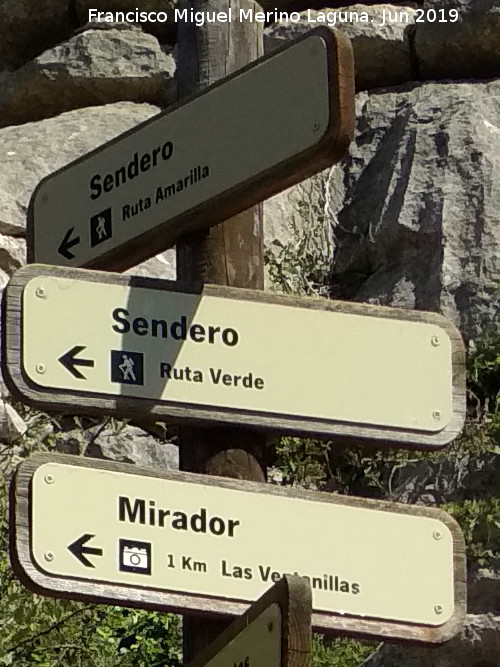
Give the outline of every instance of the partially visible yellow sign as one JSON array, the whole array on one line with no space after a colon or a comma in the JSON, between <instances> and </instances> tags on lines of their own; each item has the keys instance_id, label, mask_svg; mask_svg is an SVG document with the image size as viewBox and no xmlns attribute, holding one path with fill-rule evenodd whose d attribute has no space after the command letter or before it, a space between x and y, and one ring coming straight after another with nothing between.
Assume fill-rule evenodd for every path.
<instances>
[{"instance_id":1,"label":"partially visible yellow sign","mask_svg":"<svg viewBox=\"0 0 500 667\"><path fill-rule=\"evenodd\" d=\"M373 314L359 315L332 308L331 303L306 298L292 302L276 297L275 302L246 299L243 289L241 299L205 294L192 294L122 285L124 284L42 275L28 280L22 295L22 369L33 385L64 393L152 400L165 406L208 407L255 416L255 424L259 424L259 415L295 417L371 427L388 427L427 434L438 433L449 426L453 415L452 343L438 316L431 322L398 319L374 306Z\"/></svg>"},{"instance_id":2,"label":"partially visible yellow sign","mask_svg":"<svg viewBox=\"0 0 500 667\"><path fill-rule=\"evenodd\" d=\"M206 663L204 667L281 667L281 612L278 604L274 603L267 608L213 658Z\"/></svg>"},{"instance_id":3,"label":"partially visible yellow sign","mask_svg":"<svg viewBox=\"0 0 500 667\"><path fill-rule=\"evenodd\" d=\"M149 590L213 600L253 602L285 573L308 577L312 590L313 610L326 617L330 614L432 626L445 624L454 614L454 536L438 510L421 510L412 515L403 507L387 503L372 504L358 499L338 499L327 494L272 490L267 494L260 484L228 488L228 482L200 483L200 475L166 475L167 479L115 471L88 460L72 465L56 462L44 463L35 470L32 481L30 556L39 571L59 581L57 589L78 587L76 580L137 590L145 600Z\"/></svg>"}]
</instances>

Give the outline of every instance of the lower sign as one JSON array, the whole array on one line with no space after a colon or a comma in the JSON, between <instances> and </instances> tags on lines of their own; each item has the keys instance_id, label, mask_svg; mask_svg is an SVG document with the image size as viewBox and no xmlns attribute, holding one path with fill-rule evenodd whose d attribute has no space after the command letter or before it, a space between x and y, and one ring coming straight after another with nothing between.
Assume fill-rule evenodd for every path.
<instances>
[{"instance_id":1,"label":"lower sign","mask_svg":"<svg viewBox=\"0 0 500 667\"><path fill-rule=\"evenodd\" d=\"M186 667L228 667L232 665L246 667L256 666L275 667L309 667L311 655L311 589L309 583L302 577L286 575L250 607L248 611L235 621L209 646Z\"/></svg>"},{"instance_id":2,"label":"lower sign","mask_svg":"<svg viewBox=\"0 0 500 667\"><path fill-rule=\"evenodd\" d=\"M29 587L36 591L139 606L202 613L240 614L286 572L307 577L313 592L313 626L320 630L340 630L363 636L408 638L415 641L442 642L457 632L464 613L464 547L461 532L454 520L440 510L282 488L253 483L177 472L161 474L127 465L59 455L39 455L22 463L15 476L15 530L13 564Z\"/></svg>"},{"instance_id":3,"label":"lower sign","mask_svg":"<svg viewBox=\"0 0 500 667\"><path fill-rule=\"evenodd\" d=\"M189 290L176 283L74 269L31 265L18 270L6 289L3 366L6 383L24 402L46 409L126 416L148 412L150 416L266 428L275 431L341 437L351 437L423 447L442 447L459 434L463 423L465 397L463 344L456 328L441 315L309 298L286 297L248 290L210 286Z\"/></svg>"}]
</instances>

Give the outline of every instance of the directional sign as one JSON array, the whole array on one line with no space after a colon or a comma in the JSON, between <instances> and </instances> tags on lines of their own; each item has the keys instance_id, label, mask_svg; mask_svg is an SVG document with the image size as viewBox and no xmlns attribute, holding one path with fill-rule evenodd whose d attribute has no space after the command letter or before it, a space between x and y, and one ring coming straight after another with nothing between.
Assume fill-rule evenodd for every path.
<instances>
[{"instance_id":1,"label":"directional sign","mask_svg":"<svg viewBox=\"0 0 500 667\"><path fill-rule=\"evenodd\" d=\"M349 39L341 33L320 27L281 50L259 60L208 88L200 94L147 121L42 180L34 192L29 205L27 235L28 261L77 267L88 267L121 270L136 264L173 245L182 234L220 222L323 169L342 157L352 136L354 124L354 85L352 52Z\"/></svg>"},{"instance_id":2,"label":"directional sign","mask_svg":"<svg viewBox=\"0 0 500 667\"><path fill-rule=\"evenodd\" d=\"M457 522L440 510L306 491L179 472L162 473L129 465L61 455L38 455L22 463L14 479L15 521L12 562L26 585L36 591L86 599L183 612L241 614L285 573L306 577L312 589L313 627L369 636L403 638L437 643L451 637L459 628L464 612L464 542Z\"/></svg>"},{"instance_id":3,"label":"directional sign","mask_svg":"<svg viewBox=\"0 0 500 667\"><path fill-rule=\"evenodd\" d=\"M296 575L285 575L241 616L235 621L208 647L190 663L186 667L247 667L256 666L269 667L310 667L311 653L311 588L307 579Z\"/></svg>"},{"instance_id":4,"label":"directional sign","mask_svg":"<svg viewBox=\"0 0 500 667\"><path fill-rule=\"evenodd\" d=\"M465 397L463 344L455 327L440 315L310 298L286 297L248 290L211 286L180 292L179 284L83 270L33 265L18 270L6 289L5 352L2 356L5 380L22 401L46 409L125 415L149 413L160 418L251 425L275 431L358 438L422 447L441 447L454 438L462 428Z\"/></svg>"}]
</instances>

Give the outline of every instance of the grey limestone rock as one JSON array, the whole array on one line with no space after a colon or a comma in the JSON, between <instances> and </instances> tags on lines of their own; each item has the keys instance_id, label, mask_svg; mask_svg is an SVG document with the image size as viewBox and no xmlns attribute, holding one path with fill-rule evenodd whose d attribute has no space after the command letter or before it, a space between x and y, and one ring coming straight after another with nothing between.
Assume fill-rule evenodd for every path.
<instances>
[{"instance_id":1,"label":"grey limestone rock","mask_svg":"<svg viewBox=\"0 0 500 667\"><path fill-rule=\"evenodd\" d=\"M167 21L140 21L136 24L146 31L151 33L158 37L162 42L167 41L175 42L176 26L174 19L174 8L178 3L174 0L141 0L141 3L136 0L75 0L74 5L78 20L84 24L92 20L88 10L94 9L98 12L110 12L116 14L116 12L130 13L134 14L128 18L135 18L136 11L149 13L152 12L158 13L163 12L167 14ZM104 22L105 16L99 18ZM164 19L163 14L159 18Z\"/></svg>"},{"instance_id":2,"label":"grey limestone rock","mask_svg":"<svg viewBox=\"0 0 500 667\"><path fill-rule=\"evenodd\" d=\"M124 272L126 275L142 276L170 280L176 280L176 256L175 249L171 248L131 268Z\"/></svg>"},{"instance_id":3,"label":"grey limestone rock","mask_svg":"<svg viewBox=\"0 0 500 667\"><path fill-rule=\"evenodd\" d=\"M6 126L43 119L73 109L122 101L143 102L166 106L175 100L175 87L174 83L175 65L173 57L164 53L155 37L131 26L126 30L119 29L99 30L89 29L48 50L13 73L3 75L0 81L0 125Z\"/></svg>"},{"instance_id":4,"label":"grey limestone rock","mask_svg":"<svg viewBox=\"0 0 500 667\"><path fill-rule=\"evenodd\" d=\"M26 246L25 239L0 234L0 289L5 283L7 278L16 270L25 264Z\"/></svg>"},{"instance_id":5,"label":"grey limestone rock","mask_svg":"<svg viewBox=\"0 0 500 667\"><path fill-rule=\"evenodd\" d=\"M335 23L335 27L348 35L352 42L355 65L356 89L360 90L399 84L416 79L416 72L412 50L412 38L414 26L415 11L414 7L385 4L371 6L360 3L333 9L311 10L301 13L301 22L275 23L266 28L264 34L265 51L269 52L315 27L326 25L323 21L330 15L330 21Z\"/></svg>"},{"instance_id":6,"label":"grey limestone rock","mask_svg":"<svg viewBox=\"0 0 500 667\"><path fill-rule=\"evenodd\" d=\"M0 442L5 443L12 444L26 432L27 426L22 418L10 404L1 400L0 403Z\"/></svg>"},{"instance_id":7,"label":"grey limestone rock","mask_svg":"<svg viewBox=\"0 0 500 667\"><path fill-rule=\"evenodd\" d=\"M358 94L357 99L357 127L355 140L341 166L330 171L329 189L332 194L336 247L331 280L333 297L358 300L379 304L442 312L454 321L468 340L480 337L485 330L498 325L500 310L500 220L498 205L500 191L500 80L486 83L427 83Z\"/></svg>"},{"instance_id":8,"label":"grey limestone rock","mask_svg":"<svg viewBox=\"0 0 500 667\"><path fill-rule=\"evenodd\" d=\"M74 110L46 120L0 129L0 153L4 167L0 175L0 234L23 235L26 227L26 216L29 200L38 182L44 177L159 112L159 108L148 104L135 104L131 102L122 102L103 106Z\"/></svg>"},{"instance_id":9,"label":"grey limestone rock","mask_svg":"<svg viewBox=\"0 0 500 667\"><path fill-rule=\"evenodd\" d=\"M14 70L23 64L54 44L69 37L73 28L70 9L70 2L66 0L0 0L0 69Z\"/></svg>"},{"instance_id":10,"label":"grey limestone rock","mask_svg":"<svg viewBox=\"0 0 500 667\"><path fill-rule=\"evenodd\" d=\"M170 442L161 442L138 427L128 425L117 432L111 429L105 429L86 446L85 456L135 464L141 467L158 469L179 469L178 447Z\"/></svg>"},{"instance_id":11,"label":"grey limestone rock","mask_svg":"<svg viewBox=\"0 0 500 667\"><path fill-rule=\"evenodd\" d=\"M165 433L161 440L150 433L135 425L129 424L100 424L74 429L59 431L52 436L54 450L60 453L83 456L133 464L147 468L170 469L178 469L178 448Z\"/></svg>"},{"instance_id":12,"label":"grey limestone rock","mask_svg":"<svg viewBox=\"0 0 500 667\"><path fill-rule=\"evenodd\" d=\"M424 6L425 20L416 24L415 50L421 76L425 79L485 79L500 76L500 51L498 47L500 40L500 0L426 0Z\"/></svg>"},{"instance_id":13,"label":"grey limestone rock","mask_svg":"<svg viewBox=\"0 0 500 667\"><path fill-rule=\"evenodd\" d=\"M473 614L493 613L500 617L500 558L492 558L487 564L480 567L474 567L469 574L467 586L467 604L469 612Z\"/></svg>"}]
</instances>

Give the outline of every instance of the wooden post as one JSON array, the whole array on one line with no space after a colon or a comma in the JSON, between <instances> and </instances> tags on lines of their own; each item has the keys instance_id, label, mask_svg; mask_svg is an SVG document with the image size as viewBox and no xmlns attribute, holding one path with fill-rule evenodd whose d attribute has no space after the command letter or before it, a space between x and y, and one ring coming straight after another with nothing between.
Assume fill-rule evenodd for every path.
<instances>
[{"instance_id":1,"label":"wooden post","mask_svg":"<svg viewBox=\"0 0 500 667\"><path fill-rule=\"evenodd\" d=\"M232 10L232 23L205 23L202 27L186 21L179 22L178 44L179 48L177 78L179 99L197 92L262 55L262 24L250 21L239 21L239 8L261 10L252 0L185 0L180 7L197 12L216 12ZM264 279L262 241L262 206L258 205L208 230L197 233L183 239L177 246L177 279L185 281L199 281L231 286L263 289ZM250 430L238 428L204 428L182 427L179 435L180 466L181 470L264 482L266 478L265 455L265 436ZM229 620L216 618L208 619L185 614L183 624L184 663L190 660L229 625Z\"/></svg>"}]
</instances>

